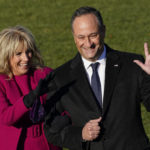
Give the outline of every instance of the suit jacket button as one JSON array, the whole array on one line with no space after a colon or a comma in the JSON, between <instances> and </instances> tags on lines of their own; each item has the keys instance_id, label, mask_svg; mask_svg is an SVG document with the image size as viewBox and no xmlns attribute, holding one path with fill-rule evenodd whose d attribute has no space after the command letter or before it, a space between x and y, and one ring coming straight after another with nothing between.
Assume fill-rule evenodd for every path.
<instances>
[{"instance_id":1,"label":"suit jacket button","mask_svg":"<svg viewBox=\"0 0 150 150\"><path fill-rule=\"evenodd\" d=\"M103 139L103 141L106 141L107 140L105 136Z\"/></svg>"}]
</instances>

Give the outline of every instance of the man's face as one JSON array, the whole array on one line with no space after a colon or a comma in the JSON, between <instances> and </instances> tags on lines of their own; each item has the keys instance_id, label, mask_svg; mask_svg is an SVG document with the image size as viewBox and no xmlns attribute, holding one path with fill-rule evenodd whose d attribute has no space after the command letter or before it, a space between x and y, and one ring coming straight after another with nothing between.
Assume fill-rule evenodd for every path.
<instances>
[{"instance_id":1,"label":"man's face","mask_svg":"<svg viewBox=\"0 0 150 150\"><path fill-rule=\"evenodd\" d=\"M76 44L78 50L81 55L86 59L90 61L95 61L101 54L103 50L103 46L104 34L105 32L103 28L103 32L100 32L101 29L99 29L98 21L95 15L91 14L87 14L85 15L81 15L80 17L76 17L73 23L73 32L74 40Z\"/></svg>"}]
</instances>

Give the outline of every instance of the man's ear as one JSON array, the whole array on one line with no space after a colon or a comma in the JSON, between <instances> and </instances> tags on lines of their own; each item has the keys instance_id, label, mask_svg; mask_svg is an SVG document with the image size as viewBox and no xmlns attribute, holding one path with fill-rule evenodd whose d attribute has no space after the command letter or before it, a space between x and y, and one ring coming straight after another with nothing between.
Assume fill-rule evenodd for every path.
<instances>
[{"instance_id":1,"label":"man's ear","mask_svg":"<svg viewBox=\"0 0 150 150\"><path fill-rule=\"evenodd\" d=\"M75 36L73 31L72 30L72 35L75 43L76 45L76 41Z\"/></svg>"}]
</instances>

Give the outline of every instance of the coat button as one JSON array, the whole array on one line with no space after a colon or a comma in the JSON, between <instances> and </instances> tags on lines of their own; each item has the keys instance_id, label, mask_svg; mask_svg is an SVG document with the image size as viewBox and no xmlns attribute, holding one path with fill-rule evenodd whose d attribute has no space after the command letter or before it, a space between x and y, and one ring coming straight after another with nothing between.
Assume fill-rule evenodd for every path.
<instances>
[{"instance_id":1,"label":"coat button","mask_svg":"<svg viewBox=\"0 0 150 150\"><path fill-rule=\"evenodd\" d=\"M107 140L105 136L103 139L103 141L106 141Z\"/></svg>"}]
</instances>

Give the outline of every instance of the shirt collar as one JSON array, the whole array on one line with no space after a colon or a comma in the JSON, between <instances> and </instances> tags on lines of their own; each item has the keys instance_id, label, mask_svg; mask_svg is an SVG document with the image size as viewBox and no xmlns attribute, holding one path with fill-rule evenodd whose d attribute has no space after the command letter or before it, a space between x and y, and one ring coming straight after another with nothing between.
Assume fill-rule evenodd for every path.
<instances>
[{"instance_id":1,"label":"shirt collar","mask_svg":"<svg viewBox=\"0 0 150 150\"><path fill-rule=\"evenodd\" d=\"M106 47L104 44L104 49L101 55L95 62L100 62L98 63L104 64L106 60ZM83 63L86 69L88 69L90 67L91 63L94 63L86 59L81 56Z\"/></svg>"}]
</instances>

